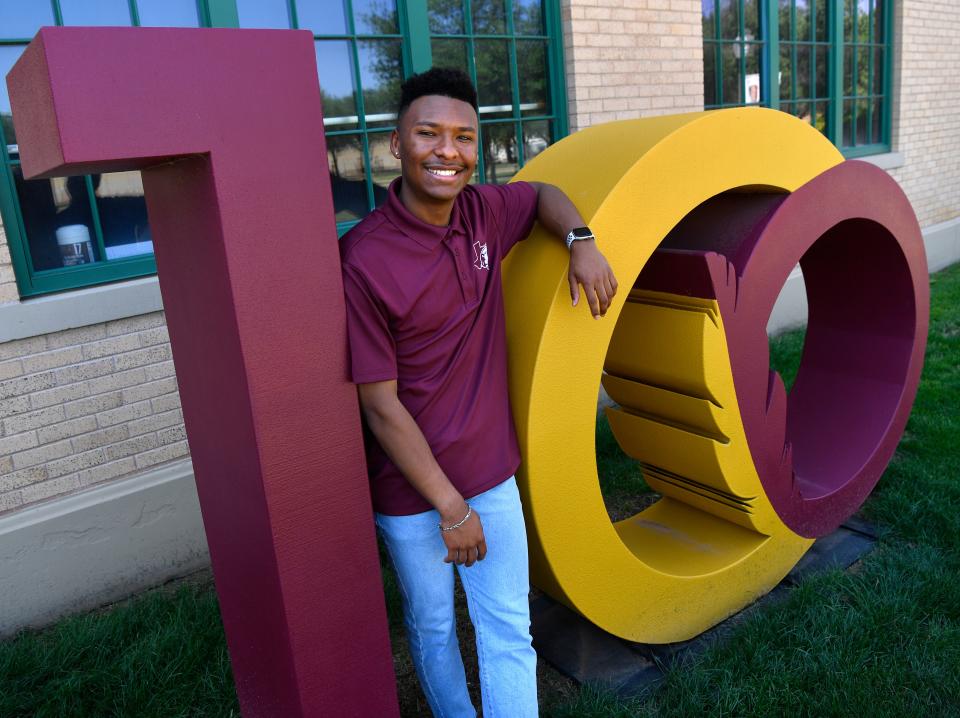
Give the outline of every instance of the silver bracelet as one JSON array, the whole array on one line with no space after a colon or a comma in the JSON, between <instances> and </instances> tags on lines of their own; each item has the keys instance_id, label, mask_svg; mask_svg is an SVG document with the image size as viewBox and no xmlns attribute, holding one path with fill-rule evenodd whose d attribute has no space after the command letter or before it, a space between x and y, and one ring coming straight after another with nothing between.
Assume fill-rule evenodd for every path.
<instances>
[{"instance_id":1,"label":"silver bracelet","mask_svg":"<svg viewBox=\"0 0 960 718\"><path fill-rule=\"evenodd\" d=\"M448 527L444 527L440 521L438 524L438 528L442 531L446 532L451 531L460 527L471 517L472 513L472 508L469 504L465 502L468 508L467 512L463 519L456 523Z\"/></svg>"}]
</instances>

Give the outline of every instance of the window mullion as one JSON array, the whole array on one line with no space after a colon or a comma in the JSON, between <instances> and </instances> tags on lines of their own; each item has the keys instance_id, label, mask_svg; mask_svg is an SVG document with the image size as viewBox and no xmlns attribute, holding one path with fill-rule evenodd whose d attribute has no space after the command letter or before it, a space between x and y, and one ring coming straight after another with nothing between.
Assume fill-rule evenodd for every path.
<instances>
[{"instance_id":1,"label":"window mullion","mask_svg":"<svg viewBox=\"0 0 960 718\"><path fill-rule=\"evenodd\" d=\"M779 95L779 33L778 0L764 0L760 10L762 14L760 19L762 36L765 41L761 56L762 62L761 69L762 97L766 98L769 107L779 109L780 100Z\"/></svg>"},{"instance_id":2,"label":"window mullion","mask_svg":"<svg viewBox=\"0 0 960 718\"><path fill-rule=\"evenodd\" d=\"M59 0L50 0L53 11L54 19L57 26L63 26L63 21L62 12L60 6Z\"/></svg>"},{"instance_id":3,"label":"window mullion","mask_svg":"<svg viewBox=\"0 0 960 718\"><path fill-rule=\"evenodd\" d=\"M99 260L93 261L107 262L102 226L99 213L99 207L97 206L95 190L93 186L92 177L89 175L84 175L84 184L90 205L91 216L94 232L94 239L98 252Z\"/></svg>"},{"instance_id":4,"label":"window mullion","mask_svg":"<svg viewBox=\"0 0 960 718\"><path fill-rule=\"evenodd\" d=\"M424 72L432 67L432 51L430 37L427 0L402 0L398 4L399 17L401 26L401 33L406 41L403 45L403 56L405 68L405 77L415 74Z\"/></svg>"},{"instance_id":5,"label":"window mullion","mask_svg":"<svg viewBox=\"0 0 960 718\"><path fill-rule=\"evenodd\" d=\"M829 51L828 74L830 105L830 115L827 127L828 137L836 146L840 148L843 138L842 124L843 120L843 26L844 0L831 0L828 15L828 30L830 42Z\"/></svg>"}]
</instances>

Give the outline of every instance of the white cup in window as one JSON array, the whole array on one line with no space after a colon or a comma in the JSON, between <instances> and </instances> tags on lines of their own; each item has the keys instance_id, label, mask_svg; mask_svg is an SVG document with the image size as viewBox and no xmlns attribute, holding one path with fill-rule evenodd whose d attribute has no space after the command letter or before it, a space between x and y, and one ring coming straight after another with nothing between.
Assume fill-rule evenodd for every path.
<instances>
[{"instance_id":1,"label":"white cup in window","mask_svg":"<svg viewBox=\"0 0 960 718\"><path fill-rule=\"evenodd\" d=\"M93 251L88 226L80 224L62 226L56 229L56 237L62 261L62 266L66 267L93 262Z\"/></svg>"}]
</instances>

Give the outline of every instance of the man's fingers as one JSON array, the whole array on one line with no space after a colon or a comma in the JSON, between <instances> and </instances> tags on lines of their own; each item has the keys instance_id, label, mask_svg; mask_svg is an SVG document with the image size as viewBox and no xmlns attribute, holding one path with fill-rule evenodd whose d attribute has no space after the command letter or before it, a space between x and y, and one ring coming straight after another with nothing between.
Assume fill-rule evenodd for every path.
<instances>
[{"instance_id":1,"label":"man's fingers","mask_svg":"<svg viewBox=\"0 0 960 718\"><path fill-rule=\"evenodd\" d=\"M570 288L570 293L572 301L572 306L577 306L579 299L579 286L576 277L571 274L568 274L568 280Z\"/></svg>"},{"instance_id":2,"label":"man's fingers","mask_svg":"<svg viewBox=\"0 0 960 718\"><path fill-rule=\"evenodd\" d=\"M484 560L487 554L487 546L483 538L478 545L478 560Z\"/></svg>"},{"instance_id":3,"label":"man's fingers","mask_svg":"<svg viewBox=\"0 0 960 718\"><path fill-rule=\"evenodd\" d=\"M596 291L599 302L601 316L605 315L610 303L610 302L606 288L602 281L598 281L596 284Z\"/></svg>"}]
</instances>

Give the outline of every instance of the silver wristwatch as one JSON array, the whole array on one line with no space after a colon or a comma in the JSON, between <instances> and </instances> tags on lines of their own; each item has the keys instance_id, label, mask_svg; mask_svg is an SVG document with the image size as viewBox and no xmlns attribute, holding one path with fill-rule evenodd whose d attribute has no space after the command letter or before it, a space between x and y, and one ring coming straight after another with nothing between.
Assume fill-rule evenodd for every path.
<instances>
[{"instance_id":1,"label":"silver wristwatch","mask_svg":"<svg viewBox=\"0 0 960 718\"><path fill-rule=\"evenodd\" d=\"M569 232L565 240L568 251L572 248L572 244L577 241L596 239L594 235L588 227L578 227L580 228L575 228Z\"/></svg>"}]
</instances>

